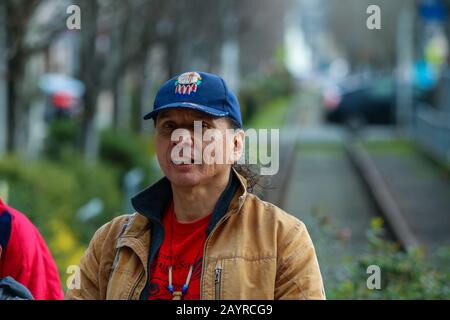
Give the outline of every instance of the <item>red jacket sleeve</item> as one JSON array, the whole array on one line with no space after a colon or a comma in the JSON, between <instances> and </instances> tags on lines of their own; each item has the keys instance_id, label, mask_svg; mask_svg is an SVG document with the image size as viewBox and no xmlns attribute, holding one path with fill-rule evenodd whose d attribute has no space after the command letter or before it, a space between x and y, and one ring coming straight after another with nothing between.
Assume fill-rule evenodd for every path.
<instances>
[{"instance_id":1,"label":"red jacket sleeve","mask_svg":"<svg viewBox=\"0 0 450 320\"><path fill-rule=\"evenodd\" d=\"M39 232L29 219L15 209L6 206L0 202L0 214L10 214L12 219L10 238L7 247L3 250L0 262L0 278L11 276L30 290L36 300L58 300L63 299L63 292L56 264L44 240Z\"/></svg>"}]
</instances>

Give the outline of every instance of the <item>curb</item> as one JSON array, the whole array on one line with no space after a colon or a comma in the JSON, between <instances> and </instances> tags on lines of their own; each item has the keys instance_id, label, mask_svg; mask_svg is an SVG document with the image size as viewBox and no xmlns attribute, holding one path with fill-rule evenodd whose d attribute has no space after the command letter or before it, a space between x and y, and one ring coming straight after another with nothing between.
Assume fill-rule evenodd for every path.
<instances>
[{"instance_id":1,"label":"curb","mask_svg":"<svg viewBox=\"0 0 450 320\"><path fill-rule=\"evenodd\" d=\"M384 218L388 226L398 240L402 248L405 250L411 247L420 246L420 242L412 231L396 200L390 192L386 183L367 151L362 147L360 142L352 141L345 143L345 149L350 160L366 186L370 195Z\"/></svg>"},{"instance_id":2,"label":"curb","mask_svg":"<svg viewBox=\"0 0 450 320\"><path fill-rule=\"evenodd\" d=\"M263 194L263 199L274 204L279 207L283 207L286 201L287 192L290 180L289 174L292 172L296 156L296 150L299 133L298 130L294 130L293 143L289 141L280 140L280 144L279 148L280 154L279 162L280 166L278 174L271 178L269 186L264 187ZM291 126L295 126L299 121L298 102L299 104L298 97L292 100L284 117L283 126L285 128Z\"/></svg>"}]
</instances>

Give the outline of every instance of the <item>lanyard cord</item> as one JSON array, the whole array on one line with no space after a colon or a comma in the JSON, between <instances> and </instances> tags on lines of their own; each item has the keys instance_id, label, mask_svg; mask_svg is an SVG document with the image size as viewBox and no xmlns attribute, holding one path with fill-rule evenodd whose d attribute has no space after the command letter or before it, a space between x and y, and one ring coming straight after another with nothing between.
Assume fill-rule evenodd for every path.
<instances>
[{"instance_id":1,"label":"lanyard cord","mask_svg":"<svg viewBox=\"0 0 450 320\"><path fill-rule=\"evenodd\" d=\"M170 257L169 276L169 280L168 289L172 295L173 294L175 293L174 289L172 280L173 280L172 276L173 264L173 245L174 227L173 229L175 214L174 210L172 210L170 220L170 232L171 234L169 243L170 245ZM193 271L194 264L197 260L200 254L202 248L200 247L196 256L194 260L190 265L188 276L187 275L186 281L182 288L182 295L185 295L187 292Z\"/></svg>"}]
</instances>

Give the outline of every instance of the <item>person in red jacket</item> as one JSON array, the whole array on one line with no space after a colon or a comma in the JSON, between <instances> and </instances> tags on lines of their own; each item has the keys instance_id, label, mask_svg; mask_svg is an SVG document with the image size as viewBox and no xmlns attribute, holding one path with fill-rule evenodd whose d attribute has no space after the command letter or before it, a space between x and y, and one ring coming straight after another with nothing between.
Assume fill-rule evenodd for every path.
<instances>
[{"instance_id":1,"label":"person in red jacket","mask_svg":"<svg viewBox=\"0 0 450 320\"><path fill-rule=\"evenodd\" d=\"M14 209L6 205L0 197L0 279L5 278L9 276L29 289L33 296L37 300L59 300L63 299L63 292L56 264L44 240L38 230L25 215Z\"/></svg>"}]
</instances>

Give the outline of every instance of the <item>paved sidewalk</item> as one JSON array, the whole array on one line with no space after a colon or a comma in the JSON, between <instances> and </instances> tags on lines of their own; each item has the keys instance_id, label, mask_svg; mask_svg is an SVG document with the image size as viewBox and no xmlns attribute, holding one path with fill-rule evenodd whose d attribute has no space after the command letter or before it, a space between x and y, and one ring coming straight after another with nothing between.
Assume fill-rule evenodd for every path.
<instances>
[{"instance_id":1,"label":"paved sidewalk","mask_svg":"<svg viewBox=\"0 0 450 320\"><path fill-rule=\"evenodd\" d=\"M414 145L405 142L394 147L388 143L384 144L370 144L365 147L401 210L411 229L416 235L420 243L431 252L441 246L450 246L450 175L427 159L417 151Z\"/></svg>"}]
</instances>

